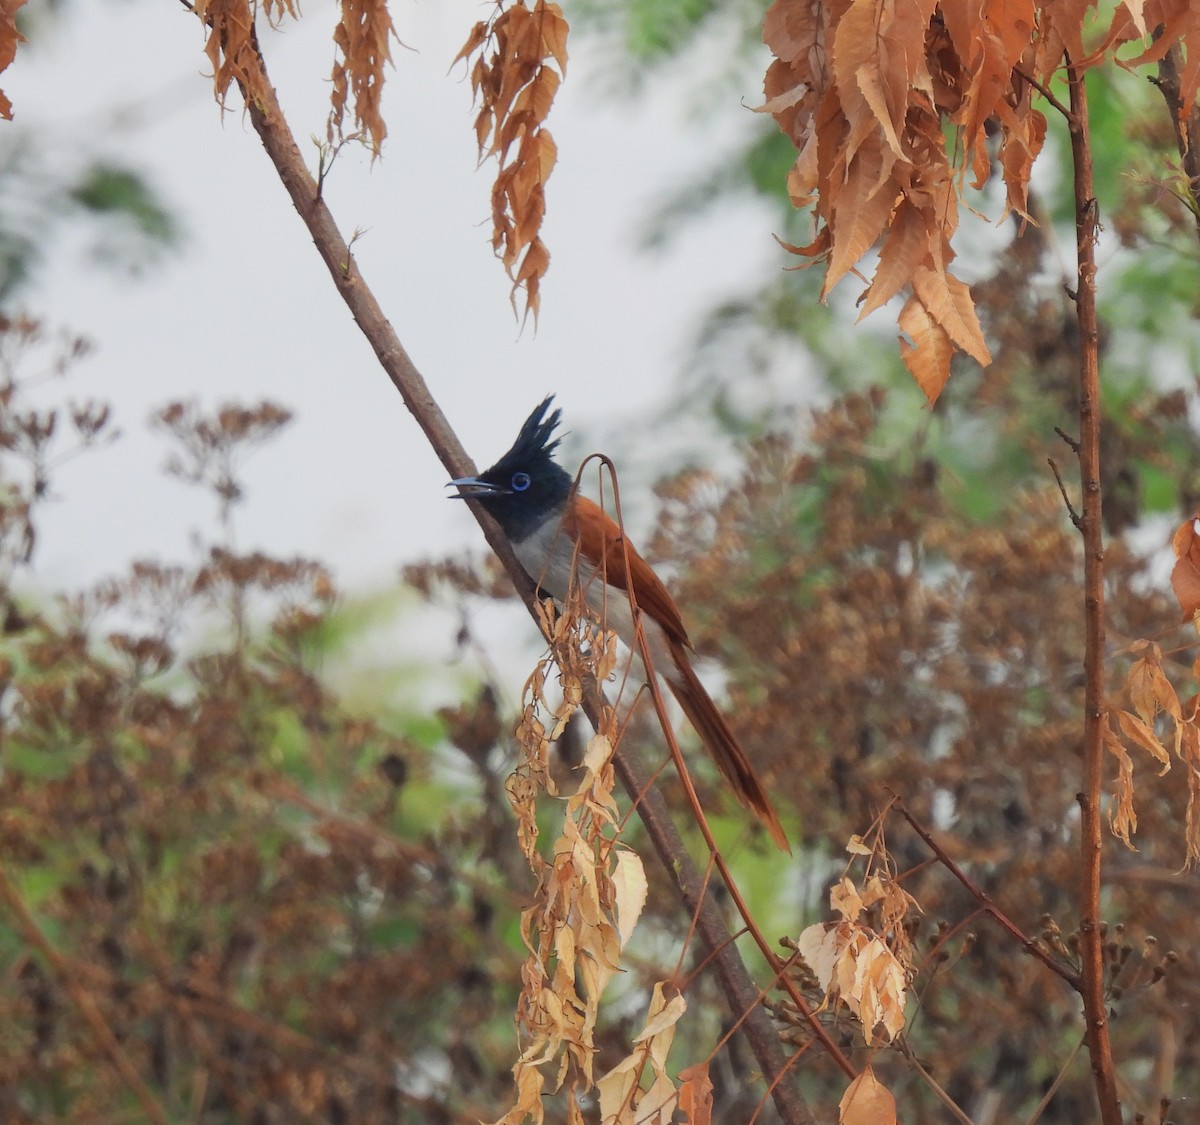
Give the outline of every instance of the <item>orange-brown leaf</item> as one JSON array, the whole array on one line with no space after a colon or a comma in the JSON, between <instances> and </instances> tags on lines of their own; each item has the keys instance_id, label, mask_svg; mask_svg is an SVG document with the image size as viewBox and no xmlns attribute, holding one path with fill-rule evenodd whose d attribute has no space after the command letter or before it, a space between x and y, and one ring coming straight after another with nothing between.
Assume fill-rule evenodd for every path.
<instances>
[{"instance_id":1,"label":"orange-brown leaf","mask_svg":"<svg viewBox=\"0 0 1200 1125\"><path fill-rule=\"evenodd\" d=\"M678 1106L685 1116L686 1125L712 1125L713 1101L713 1085L709 1075L709 1062L705 1061L682 1069L679 1074Z\"/></svg>"},{"instance_id":2,"label":"orange-brown leaf","mask_svg":"<svg viewBox=\"0 0 1200 1125\"><path fill-rule=\"evenodd\" d=\"M900 339L901 358L931 405L935 403L949 376L953 346L947 333L928 313L918 295L912 294L899 315L899 328L910 340Z\"/></svg>"},{"instance_id":3,"label":"orange-brown leaf","mask_svg":"<svg viewBox=\"0 0 1200 1125\"><path fill-rule=\"evenodd\" d=\"M861 319L888 301L910 282L918 264L924 259L928 251L930 233L923 214L908 200L904 198L894 211L880 252L878 264L859 317Z\"/></svg>"},{"instance_id":4,"label":"orange-brown leaf","mask_svg":"<svg viewBox=\"0 0 1200 1125\"><path fill-rule=\"evenodd\" d=\"M990 356L968 287L940 264L920 266L914 273L913 285L928 313L943 329L954 344L984 365L990 362Z\"/></svg>"},{"instance_id":5,"label":"orange-brown leaf","mask_svg":"<svg viewBox=\"0 0 1200 1125\"><path fill-rule=\"evenodd\" d=\"M366 134L373 156L379 154L387 132L381 106L387 65L391 61L390 44L395 32L386 0L341 0L339 21L333 35L337 53L332 73L331 110L327 125L327 137L331 141L344 135L344 117L350 104L356 129Z\"/></svg>"},{"instance_id":6,"label":"orange-brown leaf","mask_svg":"<svg viewBox=\"0 0 1200 1125\"><path fill-rule=\"evenodd\" d=\"M1171 575L1172 587L1183 612L1184 620L1194 618L1200 609L1200 514L1178 526L1171 543L1177 560Z\"/></svg>"}]
</instances>

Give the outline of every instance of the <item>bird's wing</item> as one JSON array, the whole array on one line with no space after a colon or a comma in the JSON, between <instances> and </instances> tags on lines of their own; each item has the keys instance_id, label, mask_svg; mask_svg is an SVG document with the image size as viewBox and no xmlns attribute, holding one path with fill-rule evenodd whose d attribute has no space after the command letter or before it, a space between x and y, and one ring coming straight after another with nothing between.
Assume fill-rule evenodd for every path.
<instances>
[{"instance_id":1,"label":"bird's wing","mask_svg":"<svg viewBox=\"0 0 1200 1125\"><path fill-rule=\"evenodd\" d=\"M596 503L577 494L568 508L563 525L568 537L577 542L580 553L601 572L609 585L628 591L631 579L638 607L658 624L671 641L691 647L678 607L662 582L623 534L618 524Z\"/></svg>"}]
</instances>

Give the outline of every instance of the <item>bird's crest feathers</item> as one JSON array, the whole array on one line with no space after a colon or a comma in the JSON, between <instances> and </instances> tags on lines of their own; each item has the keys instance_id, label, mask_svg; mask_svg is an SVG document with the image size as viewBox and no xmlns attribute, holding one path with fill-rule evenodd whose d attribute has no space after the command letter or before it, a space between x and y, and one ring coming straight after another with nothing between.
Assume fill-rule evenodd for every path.
<instances>
[{"instance_id":1,"label":"bird's crest feathers","mask_svg":"<svg viewBox=\"0 0 1200 1125\"><path fill-rule=\"evenodd\" d=\"M553 401L553 395L548 395L533 411L524 423L512 446L497 463L496 467L504 465L522 465L539 462L542 458L550 459L560 443L560 439L551 437L561 421L561 410L556 408L546 416Z\"/></svg>"}]
</instances>

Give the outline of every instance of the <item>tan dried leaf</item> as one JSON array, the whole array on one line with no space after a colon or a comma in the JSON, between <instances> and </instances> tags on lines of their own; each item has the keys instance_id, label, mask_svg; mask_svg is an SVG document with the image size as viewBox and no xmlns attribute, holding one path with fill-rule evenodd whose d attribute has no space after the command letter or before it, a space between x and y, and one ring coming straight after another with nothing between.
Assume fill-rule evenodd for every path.
<instances>
[{"instance_id":1,"label":"tan dried leaf","mask_svg":"<svg viewBox=\"0 0 1200 1125\"><path fill-rule=\"evenodd\" d=\"M618 931L622 948L626 945L644 908L648 893L648 883L641 859L637 854L625 848L617 850L615 867L612 877L615 894L615 906L618 922Z\"/></svg>"},{"instance_id":2,"label":"tan dried leaf","mask_svg":"<svg viewBox=\"0 0 1200 1125\"><path fill-rule=\"evenodd\" d=\"M1171 769L1170 756L1149 726L1138 716L1126 711L1119 711L1116 716L1119 727L1127 742L1140 746L1153 756L1162 767L1159 772L1160 777Z\"/></svg>"},{"instance_id":3,"label":"tan dried leaf","mask_svg":"<svg viewBox=\"0 0 1200 1125\"><path fill-rule=\"evenodd\" d=\"M678 1094L665 1066L678 1022L688 1006L682 994L676 993L669 1002L665 999L664 982L657 982L653 990L645 1027L634 1039L635 1049L595 1083L600 1102L601 1120L606 1123L637 1125L669 1125L678 1100ZM654 1076L649 1090L641 1091L641 1076L648 1063Z\"/></svg>"},{"instance_id":4,"label":"tan dried leaf","mask_svg":"<svg viewBox=\"0 0 1200 1125\"><path fill-rule=\"evenodd\" d=\"M1116 758L1118 763L1118 775L1113 796L1113 802L1109 809L1110 831L1132 850L1137 850L1132 843L1132 836L1137 830L1137 817L1133 802L1133 766L1131 757L1113 730L1109 722L1105 721L1101 727L1103 747Z\"/></svg>"},{"instance_id":5,"label":"tan dried leaf","mask_svg":"<svg viewBox=\"0 0 1200 1125\"><path fill-rule=\"evenodd\" d=\"M867 1064L859 1075L850 1084L839 1103L839 1125L896 1125L897 1119L895 1098L876 1077L870 1064Z\"/></svg>"}]
</instances>

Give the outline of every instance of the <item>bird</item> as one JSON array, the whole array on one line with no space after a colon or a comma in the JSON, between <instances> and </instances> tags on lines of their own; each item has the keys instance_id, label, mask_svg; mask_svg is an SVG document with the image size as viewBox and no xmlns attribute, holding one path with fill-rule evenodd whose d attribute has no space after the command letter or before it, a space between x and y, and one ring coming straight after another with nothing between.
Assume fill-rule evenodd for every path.
<instances>
[{"instance_id":1,"label":"bird","mask_svg":"<svg viewBox=\"0 0 1200 1125\"><path fill-rule=\"evenodd\" d=\"M562 606L575 588L581 592L591 614L635 653L639 653L636 626L628 595L631 586L653 663L740 802L759 817L780 849L791 851L778 816L739 739L703 685L691 662L693 650L679 609L663 582L627 539L618 523L599 505L579 492L577 482L555 459L562 411L552 407L554 396L549 394L528 416L511 448L485 472L447 482L458 491L448 498L477 501L495 518L526 574L541 592Z\"/></svg>"}]
</instances>

